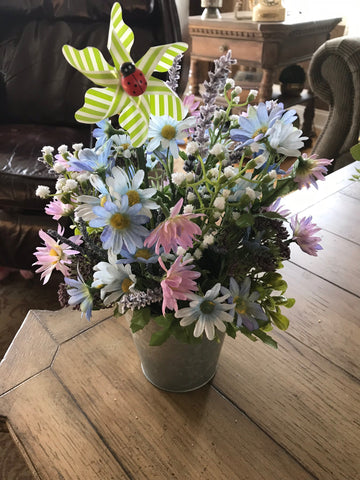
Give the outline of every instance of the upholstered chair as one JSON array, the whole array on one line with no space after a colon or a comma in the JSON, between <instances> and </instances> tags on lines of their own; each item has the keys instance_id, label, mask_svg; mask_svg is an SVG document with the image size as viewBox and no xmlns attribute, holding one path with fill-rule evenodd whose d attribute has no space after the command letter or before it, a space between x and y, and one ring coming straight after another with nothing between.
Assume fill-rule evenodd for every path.
<instances>
[{"instance_id":1,"label":"upholstered chair","mask_svg":"<svg viewBox=\"0 0 360 480\"><path fill-rule=\"evenodd\" d=\"M313 149L313 153L318 154L322 158L334 158L333 169L336 170L352 162L353 159L349 151L352 146L358 143L360 127L360 37L345 37L328 40L315 52L312 58L309 70L309 81L314 94L329 106L329 113L325 127L321 132Z\"/></svg>"}]
</instances>

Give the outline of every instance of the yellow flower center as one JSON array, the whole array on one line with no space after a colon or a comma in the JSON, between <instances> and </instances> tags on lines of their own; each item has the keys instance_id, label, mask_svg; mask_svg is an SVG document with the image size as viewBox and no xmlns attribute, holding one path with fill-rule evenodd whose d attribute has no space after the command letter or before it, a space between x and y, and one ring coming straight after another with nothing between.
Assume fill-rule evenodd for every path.
<instances>
[{"instance_id":1,"label":"yellow flower center","mask_svg":"<svg viewBox=\"0 0 360 480\"><path fill-rule=\"evenodd\" d=\"M127 193L129 206L130 207L138 203L140 203L140 197L137 191L131 190L130 189Z\"/></svg>"},{"instance_id":2,"label":"yellow flower center","mask_svg":"<svg viewBox=\"0 0 360 480\"><path fill-rule=\"evenodd\" d=\"M238 314L245 314L247 309L246 308L246 303L243 299L239 297L235 297L234 300L235 305L236 303L236 307L235 309Z\"/></svg>"},{"instance_id":3,"label":"yellow flower center","mask_svg":"<svg viewBox=\"0 0 360 480\"><path fill-rule=\"evenodd\" d=\"M106 202L107 198L108 197L104 196L100 199L100 206L103 207Z\"/></svg>"},{"instance_id":4,"label":"yellow flower center","mask_svg":"<svg viewBox=\"0 0 360 480\"><path fill-rule=\"evenodd\" d=\"M122 283L121 286L123 292L126 293L128 292L130 288L133 283L130 279L131 278L125 278Z\"/></svg>"},{"instance_id":5,"label":"yellow flower center","mask_svg":"<svg viewBox=\"0 0 360 480\"><path fill-rule=\"evenodd\" d=\"M110 221L110 225L114 228L120 230L128 228L130 224L130 220L128 216L120 213L116 213L111 217Z\"/></svg>"},{"instance_id":6,"label":"yellow flower center","mask_svg":"<svg viewBox=\"0 0 360 480\"><path fill-rule=\"evenodd\" d=\"M256 138L255 137L262 133L264 134L266 133L268 128L265 126L262 127L256 130L252 136L252 138Z\"/></svg>"},{"instance_id":7,"label":"yellow flower center","mask_svg":"<svg viewBox=\"0 0 360 480\"><path fill-rule=\"evenodd\" d=\"M168 140L173 140L171 139L175 138L176 132L176 128L171 125L166 125L162 128L161 133L162 137Z\"/></svg>"},{"instance_id":8,"label":"yellow flower center","mask_svg":"<svg viewBox=\"0 0 360 480\"><path fill-rule=\"evenodd\" d=\"M213 302L209 300L204 300L200 305L200 309L204 314L208 314L212 313L215 307L215 302Z\"/></svg>"},{"instance_id":9,"label":"yellow flower center","mask_svg":"<svg viewBox=\"0 0 360 480\"><path fill-rule=\"evenodd\" d=\"M120 146L125 150L127 150L129 147L129 143L125 143Z\"/></svg>"},{"instance_id":10,"label":"yellow flower center","mask_svg":"<svg viewBox=\"0 0 360 480\"><path fill-rule=\"evenodd\" d=\"M139 257L143 258L147 260L151 257L151 254L149 250L145 248L141 249L138 249L135 254L135 258L139 258Z\"/></svg>"},{"instance_id":11,"label":"yellow flower center","mask_svg":"<svg viewBox=\"0 0 360 480\"><path fill-rule=\"evenodd\" d=\"M59 260L61 259L61 255L59 255L59 251L58 253L55 249L52 248L49 252L49 255L52 256L57 257L52 263L52 264L56 264L58 261Z\"/></svg>"}]
</instances>

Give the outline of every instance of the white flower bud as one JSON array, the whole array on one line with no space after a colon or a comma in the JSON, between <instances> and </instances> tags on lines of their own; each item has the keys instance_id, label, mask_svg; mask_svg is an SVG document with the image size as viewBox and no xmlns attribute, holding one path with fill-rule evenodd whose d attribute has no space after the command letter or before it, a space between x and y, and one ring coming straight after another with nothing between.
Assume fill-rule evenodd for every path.
<instances>
[{"instance_id":1,"label":"white flower bud","mask_svg":"<svg viewBox=\"0 0 360 480\"><path fill-rule=\"evenodd\" d=\"M240 213L235 211L233 213L232 211L232 216L235 221L240 218Z\"/></svg>"},{"instance_id":2,"label":"white flower bud","mask_svg":"<svg viewBox=\"0 0 360 480\"><path fill-rule=\"evenodd\" d=\"M62 155L66 153L68 150L68 146L64 144L58 147L58 153Z\"/></svg>"},{"instance_id":3,"label":"white flower bud","mask_svg":"<svg viewBox=\"0 0 360 480\"><path fill-rule=\"evenodd\" d=\"M52 168L53 168L54 172L58 174L59 174L65 171L66 169L64 165L60 162L55 162Z\"/></svg>"},{"instance_id":4,"label":"white flower bud","mask_svg":"<svg viewBox=\"0 0 360 480\"><path fill-rule=\"evenodd\" d=\"M192 202L196 199L196 195L192 192L188 192L187 196L187 200L188 202Z\"/></svg>"},{"instance_id":5,"label":"white flower bud","mask_svg":"<svg viewBox=\"0 0 360 480\"><path fill-rule=\"evenodd\" d=\"M235 168L231 166L226 166L224 170L224 175L228 178L230 178L234 176L238 173L236 169Z\"/></svg>"},{"instance_id":6,"label":"white flower bud","mask_svg":"<svg viewBox=\"0 0 360 480\"><path fill-rule=\"evenodd\" d=\"M252 97L256 98L258 94L258 91L253 89L251 89L249 93L249 96L254 96Z\"/></svg>"},{"instance_id":7,"label":"white flower bud","mask_svg":"<svg viewBox=\"0 0 360 480\"><path fill-rule=\"evenodd\" d=\"M252 202L253 201L256 199L256 195L255 191L251 188L250 187L246 187L245 191L248 196Z\"/></svg>"},{"instance_id":8,"label":"white flower bud","mask_svg":"<svg viewBox=\"0 0 360 480\"><path fill-rule=\"evenodd\" d=\"M220 156L222 155L224 151L224 146L218 143L217 142L209 151L209 153L215 156Z\"/></svg>"},{"instance_id":9,"label":"white flower bud","mask_svg":"<svg viewBox=\"0 0 360 480\"><path fill-rule=\"evenodd\" d=\"M178 246L176 254L179 256L183 256L186 252L186 251L183 247L179 246Z\"/></svg>"},{"instance_id":10,"label":"white flower bud","mask_svg":"<svg viewBox=\"0 0 360 480\"><path fill-rule=\"evenodd\" d=\"M51 146L44 146L41 151L43 155L47 155L52 154L52 153L54 150L55 149Z\"/></svg>"},{"instance_id":11,"label":"white flower bud","mask_svg":"<svg viewBox=\"0 0 360 480\"><path fill-rule=\"evenodd\" d=\"M221 193L222 193L222 196L226 199L230 196L231 192L229 189L223 189Z\"/></svg>"},{"instance_id":12,"label":"white flower bud","mask_svg":"<svg viewBox=\"0 0 360 480\"><path fill-rule=\"evenodd\" d=\"M214 178L218 176L219 172L218 168L214 167L215 168L211 168L208 172L208 174L209 176Z\"/></svg>"},{"instance_id":13,"label":"white flower bud","mask_svg":"<svg viewBox=\"0 0 360 480\"><path fill-rule=\"evenodd\" d=\"M48 186L39 185L36 190L36 196L40 197L38 198L47 199L50 194L50 190Z\"/></svg>"},{"instance_id":14,"label":"white flower bud","mask_svg":"<svg viewBox=\"0 0 360 480\"><path fill-rule=\"evenodd\" d=\"M258 156L254 159L256 163L257 168L261 167L265 162L266 164L267 159L264 155L260 155Z\"/></svg>"},{"instance_id":15,"label":"white flower bud","mask_svg":"<svg viewBox=\"0 0 360 480\"><path fill-rule=\"evenodd\" d=\"M197 248L194 253L194 255L193 253L195 259L197 259L197 260L201 258L203 254L202 255L202 251L198 248Z\"/></svg>"},{"instance_id":16,"label":"white flower bud","mask_svg":"<svg viewBox=\"0 0 360 480\"><path fill-rule=\"evenodd\" d=\"M186 176L184 172L176 172L171 175L172 181L172 182L178 186L179 186L185 182Z\"/></svg>"},{"instance_id":17,"label":"white flower bud","mask_svg":"<svg viewBox=\"0 0 360 480\"><path fill-rule=\"evenodd\" d=\"M59 178L56 183L56 189L57 193L60 192L62 192L62 190L66 182L66 179L64 178Z\"/></svg>"},{"instance_id":18,"label":"white flower bud","mask_svg":"<svg viewBox=\"0 0 360 480\"><path fill-rule=\"evenodd\" d=\"M232 100L233 103L239 104L240 102L240 98L239 96L235 96Z\"/></svg>"},{"instance_id":19,"label":"white flower bud","mask_svg":"<svg viewBox=\"0 0 360 480\"><path fill-rule=\"evenodd\" d=\"M223 211L225 208L225 198L222 196L218 196L214 201L214 207L221 211Z\"/></svg>"},{"instance_id":20,"label":"white flower bud","mask_svg":"<svg viewBox=\"0 0 360 480\"><path fill-rule=\"evenodd\" d=\"M75 143L77 144L73 144L72 147L74 151L79 151L83 148L83 144L81 143Z\"/></svg>"},{"instance_id":21,"label":"white flower bud","mask_svg":"<svg viewBox=\"0 0 360 480\"><path fill-rule=\"evenodd\" d=\"M187 204L189 205L184 206L183 211L185 213L193 213L194 208L193 205Z\"/></svg>"},{"instance_id":22,"label":"white flower bud","mask_svg":"<svg viewBox=\"0 0 360 480\"><path fill-rule=\"evenodd\" d=\"M234 90L234 91L236 95L240 95L242 92L242 88L240 86L236 86Z\"/></svg>"},{"instance_id":23,"label":"white flower bud","mask_svg":"<svg viewBox=\"0 0 360 480\"><path fill-rule=\"evenodd\" d=\"M213 244L215 240L214 235L212 234L206 234L204 237L202 244L204 246L208 246Z\"/></svg>"},{"instance_id":24,"label":"white flower bud","mask_svg":"<svg viewBox=\"0 0 360 480\"><path fill-rule=\"evenodd\" d=\"M188 172L185 174L186 182L189 183L193 183L194 181L194 173L192 172Z\"/></svg>"},{"instance_id":25,"label":"white flower bud","mask_svg":"<svg viewBox=\"0 0 360 480\"><path fill-rule=\"evenodd\" d=\"M77 181L80 183L84 183L88 181L90 176L90 172L81 172L77 177Z\"/></svg>"},{"instance_id":26,"label":"white flower bud","mask_svg":"<svg viewBox=\"0 0 360 480\"><path fill-rule=\"evenodd\" d=\"M65 184L63 187L63 191L66 192L71 192L77 189L78 185L78 183L76 180L72 179L67 179L69 180L66 180Z\"/></svg>"},{"instance_id":27,"label":"white flower bud","mask_svg":"<svg viewBox=\"0 0 360 480\"><path fill-rule=\"evenodd\" d=\"M226 86L229 88L234 88L235 84L235 83L234 79L230 78L229 77L226 81Z\"/></svg>"},{"instance_id":28,"label":"white flower bud","mask_svg":"<svg viewBox=\"0 0 360 480\"><path fill-rule=\"evenodd\" d=\"M187 155L194 155L198 152L199 146L199 145L196 141L192 141L188 143L185 150Z\"/></svg>"},{"instance_id":29,"label":"white flower bud","mask_svg":"<svg viewBox=\"0 0 360 480\"><path fill-rule=\"evenodd\" d=\"M270 178L274 180L275 179L277 178L277 174L276 170L271 170L268 175L269 175Z\"/></svg>"}]
</instances>

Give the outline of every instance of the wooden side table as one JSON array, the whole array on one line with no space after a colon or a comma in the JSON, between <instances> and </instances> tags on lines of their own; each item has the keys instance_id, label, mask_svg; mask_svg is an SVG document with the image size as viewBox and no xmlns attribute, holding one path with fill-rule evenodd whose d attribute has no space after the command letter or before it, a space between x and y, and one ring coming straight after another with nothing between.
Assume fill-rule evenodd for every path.
<instances>
[{"instance_id":1,"label":"wooden side table","mask_svg":"<svg viewBox=\"0 0 360 480\"><path fill-rule=\"evenodd\" d=\"M275 76L278 69L285 66L310 60L316 49L328 39L333 28L341 21L341 17L311 19L302 14L293 18L289 17L283 22L275 22L261 23L250 20L237 20L232 12L222 14L222 19L213 19L201 20L201 16L192 16L189 20L189 31L191 39L191 72L190 83L191 93L199 96L199 85L204 79L202 75L201 62L211 62L231 49L233 57L237 59L238 64L262 69L262 78L260 84L251 85L251 88L258 88L259 94L257 98L258 102L280 97L273 91ZM304 121L302 128L305 135L311 137L314 114L314 101L312 93L305 89L302 94L296 97L279 98L284 103L286 108L296 104L305 104Z\"/></svg>"},{"instance_id":2,"label":"wooden side table","mask_svg":"<svg viewBox=\"0 0 360 480\"><path fill-rule=\"evenodd\" d=\"M310 19L300 15L293 18L288 18L283 22L275 22L261 23L248 20L237 20L232 12L222 14L222 19L213 19L201 20L201 16L192 16L189 20L189 31L192 43L191 58L192 75L190 81L192 91L195 95L199 94L199 84L203 79L199 79L199 61L212 61L228 51L232 50L232 56L237 59L239 64L251 67L261 68L263 73L259 88L259 101L271 99L273 92L274 76L277 69L292 64L310 60L316 49L328 39L331 31L341 20L341 18Z\"/></svg>"}]
</instances>

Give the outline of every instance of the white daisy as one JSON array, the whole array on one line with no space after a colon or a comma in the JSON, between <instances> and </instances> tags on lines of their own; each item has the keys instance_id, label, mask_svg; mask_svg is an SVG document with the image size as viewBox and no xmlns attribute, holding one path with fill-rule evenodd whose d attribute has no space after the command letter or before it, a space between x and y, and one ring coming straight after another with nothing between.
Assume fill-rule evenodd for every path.
<instances>
[{"instance_id":1,"label":"white daisy","mask_svg":"<svg viewBox=\"0 0 360 480\"><path fill-rule=\"evenodd\" d=\"M181 318L180 325L183 326L187 326L195 322L194 335L196 337L200 337L204 331L209 340L213 340L215 337L215 328L222 332L225 332L226 327L224 322L233 322L233 315L226 312L233 309L234 305L230 303L223 303L230 295L230 293L218 297L221 288L221 284L217 283L213 288L207 291L204 297L193 294L188 295L188 297L191 301L188 307L178 310L175 314L175 318Z\"/></svg>"}]
</instances>

